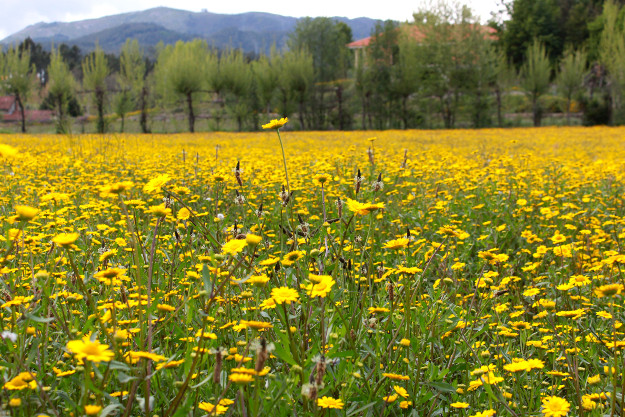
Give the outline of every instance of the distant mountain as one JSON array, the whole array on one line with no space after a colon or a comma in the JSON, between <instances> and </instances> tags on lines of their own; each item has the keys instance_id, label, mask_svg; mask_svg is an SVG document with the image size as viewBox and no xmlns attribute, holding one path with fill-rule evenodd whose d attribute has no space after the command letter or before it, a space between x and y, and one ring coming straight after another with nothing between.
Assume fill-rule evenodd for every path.
<instances>
[{"instance_id":1,"label":"distant mountain","mask_svg":"<svg viewBox=\"0 0 625 417\"><path fill-rule=\"evenodd\" d=\"M13 44L29 37L47 47L53 43L75 44L85 50L92 50L97 43L108 52L118 52L127 38L136 38L143 47L153 47L161 41L167 44L181 40L185 41L196 38L204 38L211 45L222 48L229 46L255 53L268 52L274 42L279 49L285 45L288 35L296 26L298 18L284 16L266 13L254 12L230 15L205 12L193 12L163 7L158 7L143 11L133 12L73 22L37 23L15 33L2 40L0 44ZM334 19L347 23L352 28L354 40L369 36L377 21L369 18L348 19L341 16Z\"/></svg>"}]
</instances>

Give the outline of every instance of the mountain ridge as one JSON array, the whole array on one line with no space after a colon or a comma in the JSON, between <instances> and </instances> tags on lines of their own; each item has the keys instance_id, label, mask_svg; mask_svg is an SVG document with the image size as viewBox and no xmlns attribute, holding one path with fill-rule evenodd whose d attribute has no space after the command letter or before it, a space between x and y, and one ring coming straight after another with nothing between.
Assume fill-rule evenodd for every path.
<instances>
[{"instance_id":1,"label":"mountain ridge","mask_svg":"<svg viewBox=\"0 0 625 417\"><path fill-rule=\"evenodd\" d=\"M267 53L273 44L280 48L284 47L289 34L301 18L292 17L262 12L250 12L235 14L221 14L204 11L194 12L160 6L142 11L129 12L97 18L71 22L40 22L26 27L0 41L4 45L20 42L29 37L34 41L42 44L47 48L52 44L64 43L78 46L82 49L91 50L98 43L108 52L118 52L126 38L137 38L143 47L153 47L161 40L165 43L173 43L178 40L184 41L196 38L206 39L209 44L220 48L231 47L240 48L249 53ZM351 26L354 40L369 36L377 20L365 17L350 19L343 17L330 17Z\"/></svg>"}]
</instances>

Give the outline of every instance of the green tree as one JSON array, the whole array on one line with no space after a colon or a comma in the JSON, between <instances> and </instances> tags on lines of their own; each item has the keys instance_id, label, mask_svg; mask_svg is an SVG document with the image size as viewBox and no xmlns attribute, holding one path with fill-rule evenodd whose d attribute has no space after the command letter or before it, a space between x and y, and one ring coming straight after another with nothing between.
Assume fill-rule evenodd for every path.
<instances>
[{"instance_id":1,"label":"green tree","mask_svg":"<svg viewBox=\"0 0 625 417\"><path fill-rule=\"evenodd\" d=\"M141 115L140 120L143 133L148 133L147 122L147 100L146 65L142 51L137 40L132 40L128 39L121 50L120 59L120 70L117 77L117 82L120 90L115 99L115 106L116 112L121 119L121 131L124 132L124 123L126 113L134 109L138 103L141 110Z\"/></svg>"},{"instance_id":2,"label":"green tree","mask_svg":"<svg viewBox=\"0 0 625 417\"><path fill-rule=\"evenodd\" d=\"M499 127L503 127L504 123L503 119L504 101L503 102L504 95L507 91L517 80L517 73L512 64L511 65L506 56L502 51L497 51L494 57L494 70L493 87L497 111L497 123Z\"/></svg>"},{"instance_id":3,"label":"green tree","mask_svg":"<svg viewBox=\"0 0 625 417\"><path fill-rule=\"evenodd\" d=\"M227 50L220 58L220 67L223 77L223 83L226 94L225 101L226 106L237 122L238 131L242 131L244 121L250 114L250 98L252 83L252 76L251 67L240 50Z\"/></svg>"},{"instance_id":4,"label":"green tree","mask_svg":"<svg viewBox=\"0 0 625 417\"><path fill-rule=\"evenodd\" d=\"M63 133L68 131L67 114L69 110L69 104L74 94L76 82L73 75L59 50L53 48L50 57L50 63L47 70L49 79L48 84L48 92L53 101L53 105L57 115L56 127L57 133Z\"/></svg>"},{"instance_id":5,"label":"green tree","mask_svg":"<svg viewBox=\"0 0 625 417\"><path fill-rule=\"evenodd\" d=\"M212 118L216 121L215 129L220 131L221 121L225 115L225 103L226 77L221 65L222 61L219 56L215 51L210 51L206 56L206 62L204 74L206 81L206 83L214 98L213 102L218 105L218 109L212 113Z\"/></svg>"},{"instance_id":6,"label":"green tree","mask_svg":"<svg viewBox=\"0 0 625 417\"><path fill-rule=\"evenodd\" d=\"M521 68L521 86L532 103L532 109L534 126L540 126L542 118L542 106L540 100L541 96L547 92L549 87L551 72L551 65L544 46L537 38L528 48L526 60Z\"/></svg>"},{"instance_id":7,"label":"green tree","mask_svg":"<svg viewBox=\"0 0 625 417\"><path fill-rule=\"evenodd\" d=\"M279 108L281 116L287 116L292 112L294 103L297 103L298 109L298 116L301 129L306 129L308 126L305 119L306 105L313 86L314 80L313 58L311 54L303 49L298 51L288 51L282 56L277 65L280 80L278 89L279 101Z\"/></svg>"},{"instance_id":8,"label":"green tree","mask_svg":"<svg viewBox=\"0 0 625 417\"><path fill-rule=\"evenodd\" d=\"M611 103L611 123L621 123L625 118L623 111L623 97L625 93L625 30L623 26L623 9L613 1L610 0L605 3L602 16L603 24L603 30L601 34L599 46L599 60L604 65L607 70L609 79L608 86Z\"/></svg>"},{"instance_id":9,"label":"green tree","mask_svg":"<svg viewBox=\"0 0 625 417\"><path fill-rule=\"evenodd\" d=\"M568 47L565 52L560 64L560 68L556 78L556 83L558 88L558 92L566 99L567 124L570 124L570 110L573 97L582 90L584 79L587 69L587 53L582 49L575 51L572 47Z\"/></svg>"},{"instance_id":10,"label":"green tree","mask_svg":"<svg viewBox=\"0 0 625 417\"><path fill-rule=\"evenodd\" d=\"M558 58L562 53L564 46L564 37L561 16L561 10L558 4L558 0L513 0L511 7L510 19L506 23L503 39L507 56L518 69L526 59L526 54L536 40L542 43L550 53L552 58Z\"/></svg>"},{"instance_id":11,"label":"green tree","mask_svg":"<svg viewBox=\"0 0 625 417\"><path fill-rule=\"evenodd\" d=\"M346 78L352 61L351 52L346 45L353 40L351 29L347 24L325 17L312 18L308 17L299 20L295 29L289 36L288 44L290 51L306 51L311 54L315 86L308 96L310 102L308 118L310 126L318 129L325 128L327 116L331 109L327 106L327 92L336 93L336 81Z\"/></svg>"},{"instance_id":12,"label":"green tree","mask_svg":"<svg viewBox=\"0 0 625 417\"><path fill-rule=\"evenodd\" d=\"M107 89L106 81L110 72L107 59L102 49L97 44L95 51L86 57L82 63L83 77L83 88L91 93L93 102L97 112L97 133L106 133L105 109Z\"/></svg>"},{"instance_id":13,"label":"green tree","mask_svg":"<svg viewBox=\"0 0 625 417\"><path fill-rule=\"evenodd\" d=\"M271 105L276 95L280 80L277 65L280 61L279 55L275 47L272 48L269 56L261 55L258 60L254 61L252 64L252 70L256 86L256 92L263 110L268 116L271 111Z\"/></svg>"},{"instance_id":14,"label":"green tree","mask_svg":"<svg viewBox=\"0 0 625 417\"><path fill-rule=\"evenodd\" d=\"M438 103L439 111L446 128L454 127L461 99L475 101L471 104L474 110L472 117L477 126L483 124L487 113L489 81L485 71L491 72L489 49L492 41L488 28L481 26L468 7L440 2L437 7L422 11L414 14L414 28L420 39L414 41L418 44L414 49L422 76L421 80L425 97L434 97Z\"/></svg>"},{"instance_id":15,"label":"green tree","mask_svg":"<svg viewBox=\"0 0 625 417\"><path fill-rule=\"evenodd\" d=\"M20 112L21 118L21 130L24 134L26 130L25 105L28 99L34 83L34 74L35 68L30 62L30 52L27 48L21 51L16 47L10 47L0 60L0 89L4 94L14 96Z\"/></svg>"},{"instance_id":16,"label":"green tree","mask_svg":"<svg viewBox=\"0 0 625 417\"><path fill-rule=\"evenodd\" d=\"M204 71L206 64L207 46L204 40L196 40L188 42L178 41L174 46L170 45L162 49L159 53L155 69L156 77L165 97L173 93L174 97L181 98L186 101L189 131L194 133L195 129L195 116L193 104L195 97L201 92L204 85Z\"/></svg>"}]
</instances>

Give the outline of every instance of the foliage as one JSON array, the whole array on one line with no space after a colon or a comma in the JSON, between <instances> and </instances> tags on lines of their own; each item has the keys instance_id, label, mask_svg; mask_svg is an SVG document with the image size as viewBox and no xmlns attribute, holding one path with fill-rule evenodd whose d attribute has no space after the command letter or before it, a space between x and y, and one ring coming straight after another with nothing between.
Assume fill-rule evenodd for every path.
<instances>
[{"instance_id":1,"label":"foliage","mask_svg":"<svg viewBox=\"0 0 625 417\"><path fill-rule=\"evenodd\" d=\"M34 84L34 68L30 63L30 54L29 50L20 51L18 47L14 46L9 48L4 54L0 54L0 91L5 95L9 95L14 96L20 112L21 120L21 129L22 133L26 133L26 127L25 106Z\"/></svg>"},{"instance_id":2,"label":"foliage","mask_svg":"<svg viewBox=\"0 0 625 417\"><path fill-rule=\"evenodd\" d=\"M583 89L583 80L587 70L587 56L584 50L575 51L571 46L565 52L560 65L560 71L558 72L556 81L559 93L566 98L566 103L567 123L570 124L570 111L572 99Z\"/></svg>"},{"instance_id":3,"label":"foliage","mask_svg":"<svg viewBox=\"0 0 625 417\"><path fill-rule=\"evenodd\" d=\"M57 116L57 133L64 133L68 132L68 127L67 115L70 111L69 107L72 100L76 101L75 96L76 82L67 64L57 48L51 52L50 59L50 63L47 69L49 81L48 82L48 93L52 106L56 110Z\"/></svg>"},{"instance_id":4,"label":"foliage","mask_svg":"<svg viewBox=\"0 0 625 417\"><path fill-rule=\"evenodd\" d=\"M194 98L203 88L205 84L204 77L205 61L208 55L206 42L199 40L195 40L187 43L179 41L174 46L169 45L160 51L155 68L156 77L161 89L161 95L167 98L173 96L178 99L185 100L187 107L189 132L195 132L195 115L193 107Z\"/></svg>"},{"instance_id":5,"label":"foliage","mask_svg":"<svg viewBox=\"0 0 625 417\"><path fill-rule=\"evenodd\" d=\"M540 126L541 122L543 109L540 100L541 96L547 92L549 87L551 74L551 67L544 45L536 39L533 44L528 48L527 57L521 68L521 85L532 104L532 109L534 120L534 126Z\"/></svg>"},{"instance_id":6,"label":"foliage","mask_svg":"<svg viewBox=\"0 0 625 417\"><path fill-rule=\"evenodd\" d=\"M98 133L104 133L106 130L105 111L105 107L108 89L106 83L109 73L108 61L102 49L96 48L94 52L85 57L82 64L83 76L83 88L91 93L93 104L96 108L97 114L97 129Z\"/></svg>"}]
</instances>

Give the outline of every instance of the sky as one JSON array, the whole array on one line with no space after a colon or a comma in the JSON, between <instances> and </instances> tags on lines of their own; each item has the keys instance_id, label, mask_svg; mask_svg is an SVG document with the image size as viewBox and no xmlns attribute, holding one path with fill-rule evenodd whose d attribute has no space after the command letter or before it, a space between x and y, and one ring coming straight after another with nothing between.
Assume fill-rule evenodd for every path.
<instances>
[{"instance_id":1,"label":"sky","mask_svg":"<svg viewBox=\"0 0 625 417\"><path fill-rule=\"evenodd\" d=\"M362 0L323 0L303 1L299 0L266 2L255 0L215 1L205 0L44 0L0 0L0 40L32 24L40 22L68 22L163 6L198 12L205 9L209 12L233 14L247 12L265 12L297 17L310 16L342 16L350 18L365 17L384 20L389 19L401 21L411 20L412 13L427 4L430 0L384 0L380 1ZM482 22L486 22L490 16L490 12L496 9L501 0L472 0L471 6Z\"/></svg>"}]
</instances>

